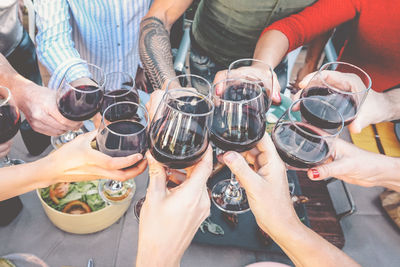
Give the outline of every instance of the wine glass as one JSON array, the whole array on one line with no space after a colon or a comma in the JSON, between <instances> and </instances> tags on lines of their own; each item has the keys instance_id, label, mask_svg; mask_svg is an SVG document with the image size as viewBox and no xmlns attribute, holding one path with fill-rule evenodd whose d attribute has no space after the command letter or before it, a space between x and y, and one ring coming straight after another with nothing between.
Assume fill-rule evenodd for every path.
<instances>
[{"instance_id":1,"label":"wine glass","mask_svg":"<svg viewBox=\"0 0 400 267\"><path fill-rule=\"evenodd\" d=\"M0 86L0 144L6 143L10 140L17 134L20 127L21 122L20 113L18 107L17 107L10 91L7 87ZM19 159L10 159L7 154L4 161L4 165L8 166L22 164L25 162Z\"/></svg>"},{"instance_id":2,"label":"wine glass","mask_svg":"<svg viewBox=\"0 0 400 267\"><path fill-rule=\"evenodd\" d=\"M106 108L111 105L118 102L127 101L137 103L139 103L139 96L138 92L135 88L135 84L134 80L130 74L122 72L113 72L106 75L104 90L104 97L102 107L99 113L103 114Z\"/></svg>"},{"instance_id":3,"label":"wine glass","mask_svg":"<svg viewBox=\"0 0 400 267\"><path fill-rule=\"evenodd\" d=\"M243 79L227 79L214 84L213 99L215 107L210 135L211 140L216 147L224 151L230 151L243 152L249 150L254 147L260 139L264 136L266 127L266 106L264 102L264 95L261 86L257 83ZM245 191L239 184L232 172L230 179L224 180L217 183L212 190L212 200L217 207L224 212L238 214L243 213L249 210L249 205ZM217 95L217 87L218 91L223 93Z\"/></svg>"},{"instance_id":4,"label":"wine glass","mask_svg":"<svg viewBox=\"0 0 400 267\"><path fill-rule=\"evenodd\" d=\"M102 121L98 131L96 140L99 151L113 157L123 157L138 153L140 153L144 156L147 149L147 134L146 130L149 120L148 114L146 108L138 103L123 101L111 105L103 112ZM133 189L135 185L133 179L123 182L108 179L100 181L99 186L99 195L106 201L113 204L121 204L131 200L134 193ZM139 163L135 163L132 167Z\"/></svg>"},{"instance_id":5,"label":"wine glass","mask_svg":"<svg viewBox=\"0 0 400 267\"><path fill-rule=\"evenodd\" d=\"M272 102L273 86L274 81L273 70L271 66L261 60L249 58L245 58L243 59L239 59L233 62L229 65L227 74L227 78L241 78L258 83L262 88L264 96L264 102L266 106L266 110L268 110ZM246 71L246 67L252 67L252 69L257 68L262 72L258 73L262 76L258 76L250 71Z\"/></svg>"},{"instance_id":6,"label":"wine glass","mask_svg":"<svg viewBox=\"0 0 400 267\"><path fill-rule=\"evenodd\" d=\"M342 62L332 62L323 65L317 73L316 73L302 92L301 97L317 96L322 98L336 108L343 115L345 127L346 126L351 123L355 118L371 87L371 79L365 71L358 67L348 63ZM329 71L337 71L346 74L350 79L333 79Z\"/></svg>"},{"instance_id":7,"label":"wine glass","mask_svg":"<svg viewBox=\"0 0 400 267\"><path fill-rule=\"evenodd\" d=\"M75 121L84 121L93 117L96 113L100 111L102 105L104 92L105 76L101 68L100 68L92 64L82 62L72 65L67 69L61 82L57 90L57 94L56 99L59 112L67 119ZM74 139L75 137L84 132L80 131L69 131L59 136L52 138L52 143L54 147L58 147Z\"/></svg>"},{"instance_id":8,"label":"wine glass","mask_svg":"<svg viewBox=\"0 0 400 267\"><path fill-rule=\"evenodd\" d=\"M274 128L271 136L277 151L282 160L285 162L288 169L299 170L305 170L322 164L330 157L334 143L344 127L344 120L339 110L328 102L318 97L313 97L301 98L291 104L289 108L281 117ZM318 119L315 118L307 107L318 107L318 111L314 111L318 114Z\"/></svg>"}]
</instances>

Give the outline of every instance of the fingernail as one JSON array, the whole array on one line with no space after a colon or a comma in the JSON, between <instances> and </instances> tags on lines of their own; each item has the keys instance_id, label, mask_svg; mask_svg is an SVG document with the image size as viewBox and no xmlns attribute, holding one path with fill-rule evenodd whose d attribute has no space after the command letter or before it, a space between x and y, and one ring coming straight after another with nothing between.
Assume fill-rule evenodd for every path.
<instances>
[{"instance_id":1,"label":"fingernail","mask_svg":"<svg viewBox=\"0 0 400 267\"><path fill-rule=\"evenodd\" d=\"M142 159L144 157L140 154L136 155L135 154L135 159L138 160Z\"/></svg>"},{"instance_id":2,"label":"fingernail","mask_svg":"<svg viewBox=\"0 0 400 267\"><path fill-rule=\"evenodd\" d=\"M225 153L223 158L226 163L232 163L236 158L237 157L235 152L229 152Z\"/></svg>"},{"instance_id":3,"label":"fingernail","mask_svg":"<svg viewBox=\"0 0 400 267\"><path fill-rule=\"evenodd\" d=\"M317 169L311 169L312 177L312 179L318 179L320 176L320 174Z\"/></svg>"}]
</instances>

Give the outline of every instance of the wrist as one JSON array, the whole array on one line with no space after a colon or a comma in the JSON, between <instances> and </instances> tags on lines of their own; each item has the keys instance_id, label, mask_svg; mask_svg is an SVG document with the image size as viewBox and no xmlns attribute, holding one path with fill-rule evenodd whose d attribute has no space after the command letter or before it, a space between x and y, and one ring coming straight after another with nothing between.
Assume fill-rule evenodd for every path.
<instances>
[{"instance_id":1,"label":"wrist","mask_svg":"<svg viewBox=\"0 0 400 267\"><path fill-rule=\"evenodd\" d=\"M264 232L266 232L272 236L278 235L282 232L287 231L287 229L294 229L299 227L304 226L298 217L292 206L290 209L285 209L289 212L283 212L283 209L279 209L276 211L277 215L270 214L266 214L262 217L260 216L256 216L257 223Z\"/></svg>"},{"instance_id":2,"label":"wrist","mask_svg":"<svg viewBox=\"0 0 400 267\"><path fill-rule=\"evenodd\" d=\"M176 253L172 250L168 250L164 251L159 248L155 243L147 245L139 242L138 250L136 260L136 266L139 267L176 267L180 266L180 260L183 255Z\"/></svg>"},{"instance_id":3,"label":"wrist","mask_svg":"<svg viewBox=\"0 0 400 267\"><path fill-rule=\"evenodd\" d=\"M398 171L400 168L400 159L391 157L383 156L381 156L381 160L379 161L378 162L377 167L380 171L379 170L380 175L378 175L375 184L375 186L382 186L390 188L399 188L400 186L400 174ZM398 191L397 189L394 190Z\"/></svg>"}]
</instances>

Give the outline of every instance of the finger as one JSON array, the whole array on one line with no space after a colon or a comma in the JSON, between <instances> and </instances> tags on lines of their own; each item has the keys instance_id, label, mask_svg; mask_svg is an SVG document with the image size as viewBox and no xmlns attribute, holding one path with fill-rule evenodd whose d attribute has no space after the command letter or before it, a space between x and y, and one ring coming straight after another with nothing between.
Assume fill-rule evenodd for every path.
<instances>
[{"instance_id":1,"label":"finger","mask_svg":"<svg viewBox=\"0 0 400 267\"><path fill-rule=\"evenodd\" d=\"M302 89L304 89L308 84L317 72L313 72L308 74L298 83L298 86Z\"/></svg>"},{"instance_id":2,"label":"finger","mask_svg":"<svg viewBox=\"0 0 400 267\"><path fill-rule=\"evenodd\" d=\"M158 195L163 196L165 195L166 191L166 175L164 167L154 159L150 152L147 152L146 155L148 162L149 170L149 174L150 180L148 188L148 193L152 192Z\"/></svg>"},{"instance_id":3,"label":"finger","mask_svg":"<svg viewBox=\"0 0 400 267\"><path fill-rule=\"evenodd\" d=\"M40 121L36 120L33 121L29 119L28 122L31 126L34 131L47 135L51 136L55 136L63 134L67 130L64 130L57 128L58 124L56 127L44 124ZM49 124L51 124L50 122Z\"/></svg>"},{"instance_id":4,"label":"finger","mask_svg":"<svg viewBox=\"0 0 400 267\"><path fill-rule=\"evenodd\" d=\"M318 166L314 168L309 169L307 172L307 176L312 180L316 181L325 179L330 177L334 177L339 178L345 175L352 170L351 162L349 166L349 161L336 160L338 161L333 161L329 163Z\"/></svg>"},{"instance_id":5,"label":"finger","mask_svg":"<svg viewBox=\"0 0 400 267\"><path fill-rule=\"evenodd\" d=\"M123 170L124 173L122 177L120 178L124 179L120 181L123 181L127 180L133 178L134 178L143 173L146 169L148 165L148 163L147 159L144 159L138 163L135 167L133 167Z\"/></svg>"},{"instance_id":6,"label":"finger","mask_svg":"<svg viewBox=\"0 0 400 267\"><path fill-rule=\"evenodd\" d=\"M213 84L214 82L214 84L219 82L227 78L227 76L228 70L224 70L217 72L214 78Z\"/></svg>"},{"instance_id":7,"label":"finger","mask_svg":"<svg viewBox=\"0 0 400 267\"><path fill-rule=\"evenodd\" d=\"M212 150L211 145L209 145L203 157L194 167L191 171L190 177L185 182L188 186L192 186L197 189L206 184L206 183L212 172L213 161Z\"/></svg>"},{"instance_id":8,"label":"finger","mask_svg":"<svg viewBox=\"0 0 400 267\"><path fill-rule=\"evenodd\" d=\"M245 160L239 153L231 151L228 152L224 154L224 159L225 163L240 182L243 187L247 190L251 190L257 186L260 182L262 178L255 173L249 166L247 162Z\"/></svg>"},{"instance_id":9,"label":"finger","mask_svg":"<svg viewBox=\"0 0 400 267\"><path fill-rule=\"evenodd\" d=\"M142 159L143 161L143 155L139 154L141 153L137 153L126 157L110 157L109 162L107 165L108 168L113 169L120 169L129 168L133 165L139 163Z\"/></svg>"}]
</instances>

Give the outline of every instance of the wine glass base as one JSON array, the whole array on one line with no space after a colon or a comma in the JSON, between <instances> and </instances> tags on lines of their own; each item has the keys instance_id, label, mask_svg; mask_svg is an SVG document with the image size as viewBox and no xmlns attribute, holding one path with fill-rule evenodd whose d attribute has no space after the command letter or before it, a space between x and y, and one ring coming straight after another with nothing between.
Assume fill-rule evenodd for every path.
<instances>
[{"instance_id":1,"label":"wine glass base","mask_svg":"<svg viewBox=\"0 0 400 267\"><path fill-rule=\"evenodd\" d=\"M9 161L5 162L4 161L4 166L10 166L24 164L25 162L25 161L18 159L9 159Z\"/></svg>"},{"instance_id":2,"label":"wine glass base","mask_svg":"<svg viewBox=\"0 0 400 267\"><path fill-rule=\"evenodd\" d=\"M61 147L63 145L71 141L79 135L84 133L85 132L81 129L76 130L78 131L74 131L68 132L58 136L52 136L51 139L51 143L53 147L53 148L57 149ZM67 136L68 134L68 138Z\"/></svg>"},{"instance_id":3,"label":"wine glass base","mask_svg":"<svg viewBox=\"0 0 400 267\"><path fill-rule=\"evenodd\" d=\"M139 222L140 217L140 213L144 202L146 198L145 196L143 197L137 201L134 205L134 214L138 222Z\"/></svg>"},{"instance_id":4,"label":"wine glass base","mask_svg":"<svg viewBox=\"0 0 400 267\"><path fill-rule=\"evenodd\" d=\"M122 182L111 180L99 180L98 190L99 194L103 200L113 205L117 205L126 203L132 199L135 192L136 186L135 182L131 179L124 182Z\"/></svg>"},{"instance_id":5,"label":"wine glass base","mask_svg":"<svg viewBox=\"0 0 400 267\"><path fill-rule=\"evenodd\" d=\"M216 184L215 185L212 190L212 194L211 198L213 203L215 204L217 208L226 213L239 214L247 212L250 209L246 193L243 188L239 188L241 194L235 197L230 197L225 194L227 188L230 184L230 178L225 180L221 181Z\"/></svg>"}]
</instances>

